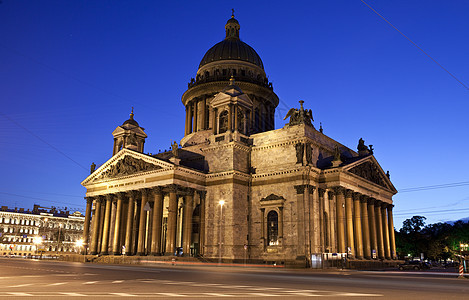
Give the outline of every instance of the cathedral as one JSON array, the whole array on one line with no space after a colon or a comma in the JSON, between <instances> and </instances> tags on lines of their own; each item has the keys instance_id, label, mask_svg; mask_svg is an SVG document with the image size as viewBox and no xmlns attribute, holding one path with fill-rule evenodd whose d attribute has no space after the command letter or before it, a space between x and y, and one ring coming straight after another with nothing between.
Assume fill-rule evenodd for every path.
<instances>
[{"instance_id":1,"label":"cathedral","mask_svg":"<svg viewBox=\"0 0 469 300\"><path fill-rule=\"evenodd\" d=\"M84 239L89 255L154 256L178 256L199 258L209 261L267 263L304 266L311 266L320 261L339 260L346 257L350 261L396 260L396 253L392 209L392 196L397 193L389 178L389 173L384 172L373 155L373 148L360 139L356 151L334 140L315 128L312 112L299 100L299 107L290 109L285 117L285 125L275 130L274 115L279 99L267 78L261 58L255 50L240 39L240 24L232 15L225 25L226 37L207 51L200 62L196 75L189 81L187 91L181 96L185 110L185 133L179 143L173 142L171 150L155 154L144 153L144 145L147 135L135 118L133 110L128 120L114 130L113 157L97 168L93 163L90 175L81 183L86 189L86 206Z\"/></svg>"}]
</instances>

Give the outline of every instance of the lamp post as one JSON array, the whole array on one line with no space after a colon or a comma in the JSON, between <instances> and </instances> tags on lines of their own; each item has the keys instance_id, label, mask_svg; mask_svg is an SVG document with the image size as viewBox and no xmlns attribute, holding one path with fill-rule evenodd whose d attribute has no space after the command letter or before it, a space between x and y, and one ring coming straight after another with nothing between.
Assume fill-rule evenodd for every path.
<instances>
[{"instance_id":1,"label":"lamp post","mask_svg":"<svg viewBox=\"0 0 469 300\"><path fill-rule=\"evenodd\" d=\"M79 254L82 254L82 247L84 244L84 243L83 239L80 239L76 241L76 246L77 246L79 250Z\"/></svg>"},{"instance_id":2,"label":"lamp post","mask_svg":"<svg viewBox=\"0 0 469 300\"><path fill-rule=\"evenodd\" d=\"M41 236L36 236L35 238L34 236L33 242L35 245L35 254L37 255L38 250L38 246L41 244L42 244L43 240Z\"/></svg>"},{"instance_id":3,"label":"lamp post","mask_svg":"<svg viewBox=\"0 0 469 300\"><path fill-rule=\"evenodd\" d=\"M58 256L59 249L60 237L61 233L62 223L59 223L59 229L57 239L57 248L56 251Z\"/></svg>"},{"instance_id":4,"label":"lamp post","mask_svg":"<svg viewBox=\"0 0 469 300\"><path fill-rule=\"evenodd\" d=\"M222 222L221 224L223 213L223 206L225 203L224 199L219 201L220 206L220 210L219 225L219 264L221 264L222 260L222 241Z\"/></svg>"}]
</instances>

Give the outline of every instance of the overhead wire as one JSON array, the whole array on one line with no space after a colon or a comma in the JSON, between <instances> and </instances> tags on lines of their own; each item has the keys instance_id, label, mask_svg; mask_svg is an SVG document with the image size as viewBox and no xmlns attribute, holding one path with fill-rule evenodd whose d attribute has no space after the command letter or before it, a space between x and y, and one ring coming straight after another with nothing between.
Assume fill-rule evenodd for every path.
<instances>
[{"instance_id":1,"label":"overhead wire","mask_svg":"<svg viewBox=\"0 0 469 300\"><path fill-rule=\"evenodd\" d=\"M459 83L466 89L469 90L469 87L460 80L448 70L444 67L431 56L420 47L412 40L401 31L383 16L380 14L368 4L363 0L359 0L363 3L382 19L398 32L411 43L429 58L442 69L446 72Z\"/></svg>"}]
</instances>

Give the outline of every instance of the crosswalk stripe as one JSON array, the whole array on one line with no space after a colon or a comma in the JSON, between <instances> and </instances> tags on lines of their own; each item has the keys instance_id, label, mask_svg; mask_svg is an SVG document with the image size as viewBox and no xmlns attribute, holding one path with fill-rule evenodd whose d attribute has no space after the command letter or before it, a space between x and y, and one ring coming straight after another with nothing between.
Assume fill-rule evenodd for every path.
<instances>
[{"instance_id":1,"label":"crosswalk stripe","mask_svg":"<svg viewBox=\"0 0 469 300\"><path fill-rule=\"evenodd\" d=\"M8 286L8 287L12 288L19 287L23 287L33 285L32 283L27 283L29 284L23 284Z\"/></svg>"},{"instance_id":2,"label":"crosswalk stripe","mask_svg":"<svg viewBox=\"0 0 469 300\"><path fill-rule=\"evenodd\" d=\"M94 284L98 282L99 281L92 281L83 283L84 284Z\"/></svg>"},{"instance_id":3,"label":"crosswalk stripe","mask_svg":"<svg viewBox=\"0 0 469 300\"><path fill-rule=\"evenodd\" d=\"M83 294L70 292L62 292L59 294L70 296L78 296L83 297L87 295Z\"/></svg>"},{"instance_id":4,"label":"crosswalk stripe","mask_svg":"<svg viewBox=\"0 0 469 300\"><path fill-rule=\"evenodd\" d=\"M174 297L185 297L186 295L179 294L175 293L156 293L156 294L165 296Z\"/></svg>"},{"instance_id":5,"label":"crosswalk stripe","mask_svg":"<svg viewBox=\"0 0 469 300\"><path fill-rule=\"evenodd\" d=\"M113 284L116 283L121 283L125 281L122 280L116 280L112 282Z\"/></svg>"},{"instance_id":6,"label":"crosswalk stripe","mask_svg":"<svg viewBox=\"0 0 469 300\"><path fill-rule=\"evenodd\" d=\"M54 283L47 285L50 286L54 286L63 285L67 283L68 282L56 282L58 283Z\"/></svg>"},{"instance_id":7,"label":"crosswalk stripe","mask_svg":"<svg viewBox=\"0 0 469 300\"><path fill-rule=\"evenodd\" d=\"M128 297L136 297L137 295L125 293L110 293L110 294L119 296Z\"/></svg>"},{"instance_id":8,"label":"crosswalk stripe","mask_svg":"<svg viewBox=\"0 0 469 300\"><path fill-rule=\"evenodd\" d=\"M9 295L18 296L33 296L32 294L19 292L8 292Z\"/></svg>"}]
</instances>

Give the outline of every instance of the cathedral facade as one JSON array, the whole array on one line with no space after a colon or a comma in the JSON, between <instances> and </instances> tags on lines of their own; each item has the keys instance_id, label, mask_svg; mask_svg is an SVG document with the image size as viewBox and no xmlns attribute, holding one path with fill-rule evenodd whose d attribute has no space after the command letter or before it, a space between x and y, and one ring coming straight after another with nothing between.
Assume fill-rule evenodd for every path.
<instances>
[{"instance_id":1,"label":"cathedral facade","mask_svg":"<svg viewBox=\"0 0 469 300\"><path fill-rule=\"evenodd\" d=\"M274 129L274 116L279 100L267 78L262 61L256 51L239 39L240 25L233 15L225 25L226 38L208 50L202 59L195 77L188 84L188 90L181 96L185 110L185 133L179 144L175 142L171 151L155 154L144 154L145 131L134 118L134 114L113 132L114 139L113 156L98 168L92 167L91 174L81 183L87 190L84 235L89 254L116 255L178 255L200 257L208 260L270 262L303 265L312 263L312 258L335 259L346 256L353 260L396 259L396 253L392 212L392 197L397 191L373 155L373 149L360 139L356 152L322 133L322 129L316 130L311 110L305 109L301 100L298 108L291 108L284 119L289 119L281 129Z\"/></svg>"}]
</instances>

